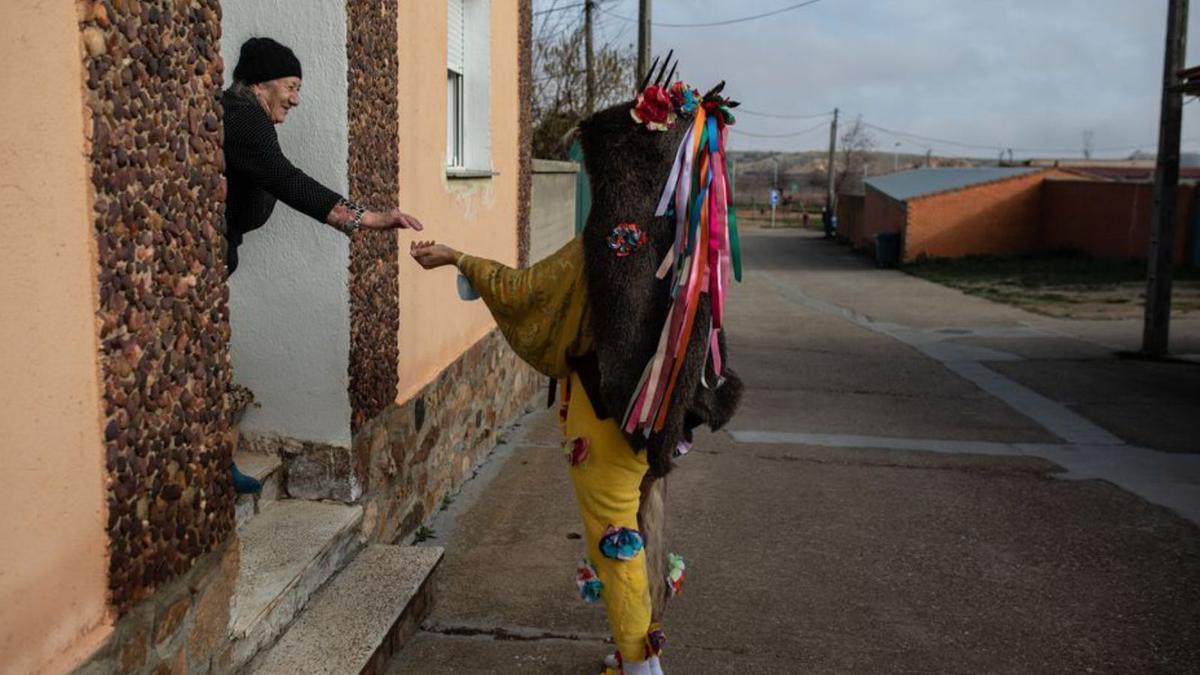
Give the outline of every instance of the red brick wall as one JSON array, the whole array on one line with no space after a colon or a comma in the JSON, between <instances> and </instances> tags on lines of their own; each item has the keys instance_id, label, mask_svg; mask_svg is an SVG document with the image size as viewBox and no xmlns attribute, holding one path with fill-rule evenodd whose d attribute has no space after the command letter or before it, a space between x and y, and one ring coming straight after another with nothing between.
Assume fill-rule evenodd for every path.
<instances>
[{"instance_id":1,"label":"red brick wall","mask_svg":"<svg viewBox=\"0 0 1200 675\"><path fill-rule=\"evenodd\" d=\"M902 232L905 228L905 224L907 220L907 211L904 203L894 200L872 187L867 185L861 224L856 230L854 244L857 247L873 248L876 235L885 232Z\"/></svg>"},{"instance_id":2,"label":"red brick wall","mask_svg":"<svg viewBox=\"0 0 1200 675\"><path fill-rule=\"evenodd\" d=\"M837 226L839 238L848 241L855 247L860 247L860 233L864 216L865 200L864 196L843 194L838 196L836 212L837 212Z\"/></svg>"},{"instance_id":3,"label":"red brick wall","mask_svg":"<svg viewBox=\"0 0 1200 675\"><path fill-rule=\"evenodd\" d=\"M1042 184L1048 176L1060 176L1067 178L1073 175L1055 171L1045 171L910 200L908 207L909 221L904 244L904 260L911 260L923 255L934 257L952 257L974 254L1006 255L1031 252L1039 248L1042 201Z\"/></svg>"},{"instance_id":4,"label":"red brick wall","mask_svg":"<svg viewBox=\"0 0 1200 675\"><path fill-rule=\"evenodd\" d=\"M1145 183L1123 183L1089 180L1049 180L1043 185L1042 232L1041 250L1072 249L1100 258L1144 260L1148 251L1153 199L1153 186ZM1189 243L1188 236L1193 186L1180 186L1179 190L1174 258L1177 264L1184 262Z\"/></svg>"}]
</instances>

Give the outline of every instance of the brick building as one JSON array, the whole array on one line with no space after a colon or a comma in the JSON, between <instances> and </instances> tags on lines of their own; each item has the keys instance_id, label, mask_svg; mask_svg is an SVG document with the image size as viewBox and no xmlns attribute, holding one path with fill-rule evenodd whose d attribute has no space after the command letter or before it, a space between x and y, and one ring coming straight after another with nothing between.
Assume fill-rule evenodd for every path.
<instances>
[{"instance_id":1,"label":"brick building","mask_svg":"<svg viewBox=\"0 0 1200 675\"><path fill-rule=\"evenodd\" d=\"M1059 168L1019 167L981 167L920 169L867 178L863 198L842 199L839 205L839 228L853 246L871 249L879 233L900 233L903 260L910 261L920 257L955 257L967 255L1007 255L1072 249L1102 258L1145 259L1152 203L1151 184L1120 182ZM1192 185L1183 185L1180 190L1175 253L1176 263L1199 264Z\"/></svg>"}]
</instances>

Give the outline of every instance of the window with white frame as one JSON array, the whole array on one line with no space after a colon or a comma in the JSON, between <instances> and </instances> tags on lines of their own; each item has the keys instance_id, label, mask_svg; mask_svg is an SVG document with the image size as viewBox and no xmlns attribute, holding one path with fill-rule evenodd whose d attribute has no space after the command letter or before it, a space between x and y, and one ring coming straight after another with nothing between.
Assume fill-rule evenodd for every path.
<instances>
[{"instance_id":1,"label":"window with white frame","mask_svg":"<svg viewBox=\"0 0 1200 675\"><path fill-rule=\"evenodd\" d=\"M491 171L490 140L490 0L447 0L447 110L446 163L449 174L477 175Z\"/></svg>"}]
</instances>

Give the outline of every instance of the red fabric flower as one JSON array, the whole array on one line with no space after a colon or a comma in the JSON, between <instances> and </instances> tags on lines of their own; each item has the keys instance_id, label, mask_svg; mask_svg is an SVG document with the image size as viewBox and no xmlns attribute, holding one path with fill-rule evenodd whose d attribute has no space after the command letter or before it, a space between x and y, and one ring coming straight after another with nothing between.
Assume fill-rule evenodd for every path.
<instances>
[{"instance_id":1,"label":"red fabric flower","mask_svg":"<svg viewBox=\"0 0 1200 675\"><path fill-rule=\"evenodd\" d=\"M581 466L587 461L589 454L589 444L587 439L582 437L577 437L564 443L564 451L568 458L569 462L572 466Z\"/></svg>"},{"instance_id":2,"label":"red fabric flower","mask_svg":"<svg viewBox=\"0 0 1200 675\"><path fill-rule=\"evenodd\" d=\"M650 130L663 131L670 129L674 125L676 117L672 101L666 90L661 85L650 85L638 96L634 107L631 111L631 115L638 123L643 124Z\"/></svg>"}]
</instances>

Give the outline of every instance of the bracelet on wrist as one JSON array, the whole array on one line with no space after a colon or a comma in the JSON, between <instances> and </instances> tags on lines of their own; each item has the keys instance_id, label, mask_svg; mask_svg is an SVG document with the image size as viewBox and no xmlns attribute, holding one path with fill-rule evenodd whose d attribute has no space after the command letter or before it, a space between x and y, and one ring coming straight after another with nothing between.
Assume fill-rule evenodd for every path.
<instances>
[{"instance_id":1,"label":"bracelet on wrist","mask_svg":"<svg viewBox=\"0 0 1200 675\"><path fill-rule=\"evenodd\" d=\"M351 220L344 224L344 228L347 234L351 234L360 229L366 210L364 207L348 199L343 198L339 200L339 204L352 211L354 215Z\"/></svg>"}]
</instances>

